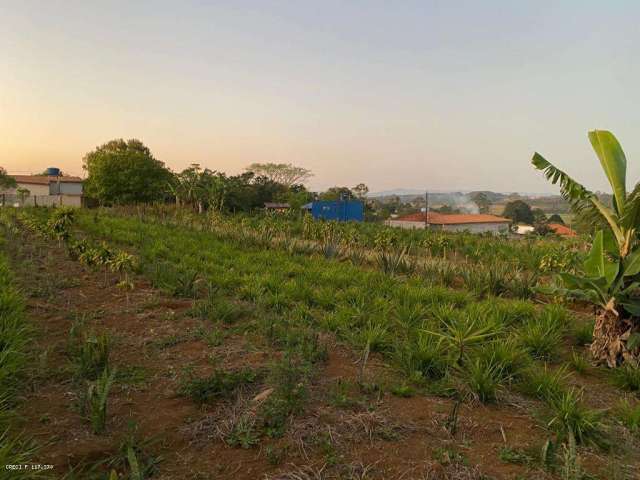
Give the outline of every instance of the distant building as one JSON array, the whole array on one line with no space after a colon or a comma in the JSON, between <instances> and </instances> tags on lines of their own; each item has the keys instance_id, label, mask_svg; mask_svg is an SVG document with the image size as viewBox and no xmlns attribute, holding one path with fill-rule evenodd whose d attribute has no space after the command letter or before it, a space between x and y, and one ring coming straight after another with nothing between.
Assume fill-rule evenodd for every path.
<instances>
[{"instance_id":1,"label":"distant building","mask_svg":"<svg viewBox=\"0 0 640 480\"><path fill-rule=\"evenodd\" d=\"M78 207L82 206L83 188L83 178L66 176L28 175L10 175L17 182L17 187L0 191L0 202L2 205L49 206L60 205ZM27 190L29 193L21 200L18 190Z\"/></svg>"},{"instance_id":2,"label":"distant building","mask_svg":"<svg viewBox=\"0 0 640 480\"><path fill-rule=\"evenodd\" d=\"M264 202L264 209L267 211L285 212L289 210L291 207L289 203Z\"/></svg>"},{"instance_id":3,"label":"distant building","mask_svg":"<svg viewBox=\"0 0 640 480\"><path fill-rule=\"evenodd\" d=\"M535 227L531 225L521 224L520 224L515 227L515 233L522 235L530 234L535 232Z\"/></svg>"},{"instance_id":4,"label":"distant building","mask_svg":"<svg viewBox=\"0 0 640 480\"><path fill-rule=\"evenodd\" d=\"M385 224L396 227L411 229L422 229L426 228L451 232L458 232L467 231L473 233L480 233L489 232L497 234L500 233L508 233L511 221L510 219L488 214L443 214L435 212L428 212L428 219L425 213L418 213L387 220Z\"/></svg>"},{"instance_id":5,"label":"distant building","mask_svg":"<svg viewBox=\"0 0 640 480\"><path fill-rule=\"evenodd\" d=\"M337 200L335 201L315 201L307 204L302 207L310 212L314 219L319 219L339 221L364 221L364 205L362 201L356 200Z\"/></svg>"},{"instance_id":6,"label":"distant building","mask_svg":"<svg viewBox=\"0 0 640 480\"><path fill-rule=\"evenodd\" d=\"M564 225L556 223L550 223L547 225L555 234L566 237L574 237L578 234L572 229Z\"/></svg>"}]
</instances>

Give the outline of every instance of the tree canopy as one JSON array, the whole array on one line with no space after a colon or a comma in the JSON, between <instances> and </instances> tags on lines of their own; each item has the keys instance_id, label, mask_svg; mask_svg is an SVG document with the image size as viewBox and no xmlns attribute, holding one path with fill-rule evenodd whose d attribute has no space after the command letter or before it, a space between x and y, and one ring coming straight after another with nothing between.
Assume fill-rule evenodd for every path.
<instances>
[{"instance_id":1,"label":"tree canopy","mask_svg":"<svg viewBox=\"0 0 640 480\"><path fill-rule=\"evenodd\" d=\"M564 225L565 223L562 218L559 214L552 214L548 219L548 223L554 223Z\"/></svg>"},{"instance_id":2,"label":"tree canopy","mask_svg":"<svg viewBox=\"0 0 640 480\"><path fill-rule=\"evenodd\" d=\"M514 200L506 204L503 214L504 217L512 219L514 223L523 223L530 224L534 223L534 216L530 206L525 202L521 200Z\"/></svg>"},{"instance_id":3,"label":"tree canopy","mask_svg":"<svg viewBox=\"0 0 640 480\"><path fill-rule=\"evenodd\" d=\"M87 195L96 199L102 204L124 204L156 201L165 198L168 184L172 178L171 172L165 167L164 163L154 158L151 152L141 141L134 139L126 141L122 139L115 139L86 154L83 160L83 168L87 171L88 175L85 185L85 191Z\"/></svg>"},{"instance_id":4,"label":"tree canopy","mask_svg":"<svg viewBox=\"0 0 640 480\"><path fill-rule=\"evenodd\" d=\"M178 205L188 206L200 212L205 210L226 211L249 211L263 207L265 202L287 202L295 209L310 200L310 194L302 184L295 184L287 186L272 180L264 176L257 176L251 172L247 172L234 176L228 176L223 173L201 168L199 164L192 164L190 167L175 175L170 184L170 189Z\"/></svg>"},{"instance_id":5,"label":"tree canopy","mask_svg":"<svg viewBox=\"0 0 640 480\"><path fill-rule=\"evenodd\" d=\"M491 202L488 196L485 192L475 192L471 195L471 199L478 207L479 212L484 214L489 213L489 207L491 206Z\"/></svg>"},{"instance_id":6,"label":"tree canopy","mask_svg":"<svg viewBox=\"0 0 640 480\"><path fill-rule=\"evenodd\" d=\"M287 187L291 187L295 184L302 184L313 175L311 171L305 168L283 163L278 164L274 163L252 163L245 171L252 173L257 177L264 177L273 182L278 183Z\"/></svg>"},{"instance_id":7,"label":"tree canopy","mask_svg":"<svg viewBox=\"0 0 640 480\"><path fill-rule=\"evenodd\" d=\"M15 188L17 184L16 183L15 179L7 174L6 170L2 167L0 167L0 189L6 189Z\"/></svg>"}]
</instances>

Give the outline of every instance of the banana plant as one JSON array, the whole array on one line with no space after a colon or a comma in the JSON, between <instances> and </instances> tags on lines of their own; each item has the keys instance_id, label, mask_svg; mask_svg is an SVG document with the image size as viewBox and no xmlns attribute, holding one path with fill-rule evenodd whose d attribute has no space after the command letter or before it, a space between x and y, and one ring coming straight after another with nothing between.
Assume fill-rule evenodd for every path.
<instances>
[{"instance_id":1,"label":"banana plant","mask_svg":"<svg viewBox=\"0 0 640 480\"><path fill-rule=\"evenodd\" d=\"M562 196L569 202L576 213L584 213L606 226L595 233L590 253L585 260L580 274L560 273L559 278L564 286L564 292L573 297L585 300L597 306L599 311L595 322L591 352L596 361L615 367L626 361L637 362L640 355L635 341L629 342L630 337L640 335L640 297L638 293L640 282L640 245L638 241L638 227L640 223L640 183L629 193L626 188L627 160L619 143L611 131L595 130L587 134L612 189L612 205L607 205L595 194L557 168L536 152L532 159L533 166L544 172L546 178L554 184L559 184Z\"/></svg>"}]
</instances>

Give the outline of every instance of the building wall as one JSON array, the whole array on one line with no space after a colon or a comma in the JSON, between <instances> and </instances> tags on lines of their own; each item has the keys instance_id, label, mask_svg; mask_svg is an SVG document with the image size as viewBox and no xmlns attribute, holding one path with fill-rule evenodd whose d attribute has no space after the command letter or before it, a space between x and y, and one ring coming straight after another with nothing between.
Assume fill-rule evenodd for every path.
<instances>
[{"instance_id":1,"label":"building wall","mask_svg":"<svg viewBox=\"0 0 640 480\"><path fill-rule=\"evenodd\" d=\"M486 232L499 233L507 233L509 224L507 223L471 223L469 224L460 224L438 225L432 224L428 227L433 230L439 230L451 232L462 232L467 231L473 233L482 233ZM393 220L386 220L385 225L409 229L424 229L425 225L424 222Z\"/></svg>"},{"instance_id":2,"label":"building wall","mask_svg":"<svg viewBox=\"0 0 640 480\"><path fill-rule=\"evenodd\" d=\"M471 233L482 233L487 232L496 233L507 233L509 224L507 223L474 223L470 224L465 224L443 225L441 230L452 232L462 232L467 231Z\"/></svg>"},{"instance_id":3,"label":"building wall","mask_svg":"<svg viewBox=\"0 0 640 480\"><path fill-rule=\"evenodd\" d=\"M59 206L82 207L82 196L78 195L31 195L25 199L24 206L45 206L49 207L54 206ZM0 205L5 206L14 206L18 207L22 205L17 195L7 194L0 194Z\"/></svg>"},{"instance_id":4,"label":"building wall","mask_svg":"<svg viewBox=\"0 0 640 480\"><path fill-rule=\"evenodd\" d=\"M49 195L50 193L49 185L31 184L22 183L18 183L16 188L9 189L1 191L2 193L11 194L15 194L18 187L19 188L23 188L29 190L31 195Z\"/></svg>"},{"instance_id":5,"label":"building wall","mask_svg":"<svg viewBox=\"0 0 640 480\"><path fill-rule=\"evenodd\" d=\"M385 225L402 228L409 229L425 229L425 223L423 222L410 221L394 220L385 220Z\"/></svg>"},{"instance_id":6,"label":"building wall","mask_svg":"<svg viewBox=\"0 0 640 480\"><path fill-rule=\"evenodd\" d=\"M67 195L82 195L83 191L83 183L62 182L58 185L56 182L50 183L50 193L53 194L59 194L59 193Z\"/></svg>"}]
</instances>

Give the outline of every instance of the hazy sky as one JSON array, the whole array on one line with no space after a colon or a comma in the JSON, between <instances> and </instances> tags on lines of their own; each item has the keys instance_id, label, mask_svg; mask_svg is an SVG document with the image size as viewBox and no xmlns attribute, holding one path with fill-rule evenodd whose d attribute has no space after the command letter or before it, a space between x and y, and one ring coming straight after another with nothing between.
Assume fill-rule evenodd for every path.
<instances>
[{"instance_id":1,"label":"hazy sky","mask_svg":"<svg viewBox=\"0 0 640 480\"><path fill-rule=\"evenodd\" d=\"M489 189L499 191L553 191L528 163L535 149L596 190L606 185L585 133L592 128L607 128L617 134L631 162L630 180L640 177L640 65L640 1L342 1L231 1L227 2L55 1L0 0L0 165L15 173L39 172L48 166L58 166L68 173L82 174L82 154L113 138L139 138L149 146L156 157L176 171L194 163L235 174L252 162L291 162L311 169L316 174L310 184L314 189L366 182L373 192L397 187L441 189Z\"/></svg>"}]
</instances>

